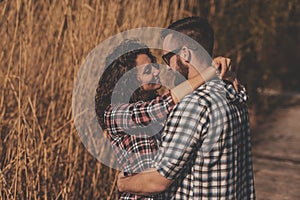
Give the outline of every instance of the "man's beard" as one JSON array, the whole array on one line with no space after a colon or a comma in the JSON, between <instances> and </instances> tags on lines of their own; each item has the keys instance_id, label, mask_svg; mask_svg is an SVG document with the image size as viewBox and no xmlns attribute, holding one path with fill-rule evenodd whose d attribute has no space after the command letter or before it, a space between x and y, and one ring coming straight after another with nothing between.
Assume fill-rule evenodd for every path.
<instances>
[{"instance_id":1,"label":"man's beard","mask_svg":"<svg viewBox=\"0 0 300 200\"><path fill-rule=\"evenodd\" d=\"M175 78L174 82L175 86L187 80L188 78L188 67L185 66L181 61L178 55L176 61L178 68L176 70L175 74Z\"/></svg>"}]
</instances>

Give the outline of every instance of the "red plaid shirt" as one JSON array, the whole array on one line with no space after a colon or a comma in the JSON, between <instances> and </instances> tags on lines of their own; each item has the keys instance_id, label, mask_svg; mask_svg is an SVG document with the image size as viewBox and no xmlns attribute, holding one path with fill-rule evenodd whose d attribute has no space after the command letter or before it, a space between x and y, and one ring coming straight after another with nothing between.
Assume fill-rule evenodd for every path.
<instances>
[{"instance_id":1,"label":"red plaid shirt","mask_svg":"<svg viewBox=\"0 0 300 200\"><path fill-rule=\"evenodd\" d=\"M163 124L169 113L175 105L171 97L170 91L156 98L149 102L140 101L135 103L115 106L109 106L105 112L104 119L107 126L108 137L117 156L119 164L120 164L125 174L129 176L133 174L141 172L149 168L154 167L153 162L159 147L160 130L163 128L162 124ZM132 194L123 193L119 199L163 199L162 195L150 196L144 197Z\"/></svg>"}]
</instances>

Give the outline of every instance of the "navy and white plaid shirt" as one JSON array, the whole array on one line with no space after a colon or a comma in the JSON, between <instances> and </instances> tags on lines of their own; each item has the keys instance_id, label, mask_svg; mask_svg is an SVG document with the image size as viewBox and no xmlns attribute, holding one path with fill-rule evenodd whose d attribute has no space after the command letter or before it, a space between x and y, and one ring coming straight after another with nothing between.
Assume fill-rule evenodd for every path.
<instances>
[{"instance_id":1,"label":"navy and white plaid shirt","mask_svg":"<svg viewBox=\"0 0 300 200\"><path fill-rule=\"evenodd\" d=\"M227 84L220 80L212 80L201 86L195 91L180 101L174 108L168 117L162 137L162 147L160 147L155 160L155 166L159 173L167 178L175 181L167 191L168 195L167 199L227 199L242 200L255 199L252 165L250 135L248 112L245 102L247 97L244 90L237 94L231 84Z\"/></svg>"},{"instance_id":2,"label":"navy and white plaid shirt","mask_svg":"<svg viewBox=\"0 0 300 200\"><path fill-rule=\"evenodd\" d=\"M145 102L141 101L133 104L125 104L113 107L109 106L105 113L104 119L107 126L107 135L117 156L119 162L125 174L129 176L133 174L141 172L149 168L154 167L154 158L159 146L158 134L154 135L153 133L159 133L159 129L163 127L158 125L163 123L174 106L174 104L169 91L165 95L159 96L150 102ZM140 196L128 193L122 193L119 199L165 199L162 194L160 195L146 196Z\"/></svg>"}]
</instances>

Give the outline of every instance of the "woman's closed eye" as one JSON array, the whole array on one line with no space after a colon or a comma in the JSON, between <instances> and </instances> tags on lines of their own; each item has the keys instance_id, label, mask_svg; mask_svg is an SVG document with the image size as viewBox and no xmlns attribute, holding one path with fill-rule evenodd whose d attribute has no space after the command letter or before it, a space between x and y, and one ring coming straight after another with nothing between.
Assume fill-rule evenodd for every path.
<instances>
[{"instance_id":1,"label":"woman's closed eye","mask_svg":"<svg viewBox=\"0 0 300 200\"><path fill-rule=\"evenodd\" d=\"M147 65L144 69L143 74L150 74L152 70L152 65L151 64Z\"/></svg>"},{"instance_id":2,"label":"woman's closed eye","mask_svg":"<svg viewBox=\"0 0 300 200\"><path fill-rule=\"evenodd\" d=\"M148 64L144 69L143 74L148 74L152 73L152 67L157 68L155 69L159 69L159 65L156 63L150 63L152 64Z\"/></svg>"}]
</instances>

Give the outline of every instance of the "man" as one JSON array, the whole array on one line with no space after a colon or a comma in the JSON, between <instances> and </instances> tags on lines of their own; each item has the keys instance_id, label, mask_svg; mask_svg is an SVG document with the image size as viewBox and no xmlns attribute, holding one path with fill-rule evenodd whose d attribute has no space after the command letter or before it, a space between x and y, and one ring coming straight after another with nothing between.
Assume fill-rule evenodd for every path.
<instances>
[{"instance_id":1,"label":"man","mask_svg":"<svg viewBox=\"0 0 300 200\"><path fill-rule=\"evenodd\" d=\"M215 79L201 86L193 93L182 99L169 115L162 136L162 145L155 159L155 169L129 177L119 176L118 184L119 190L143 195L159 193L167 190L165 199L255 199L252 166L250 136L248 112L243 94L238 95L231 84L221 80ZM173 69L179 72L188 79L192 78L208 66L209 61L197 45L172 32L166 32L164 36L163 49L167 50L162 58ZM211 56L213 47L213 31L207 20L199 17L189 17L171 24L168 28L185 34L201 44Z\"/></svg>"}]
</instances>

